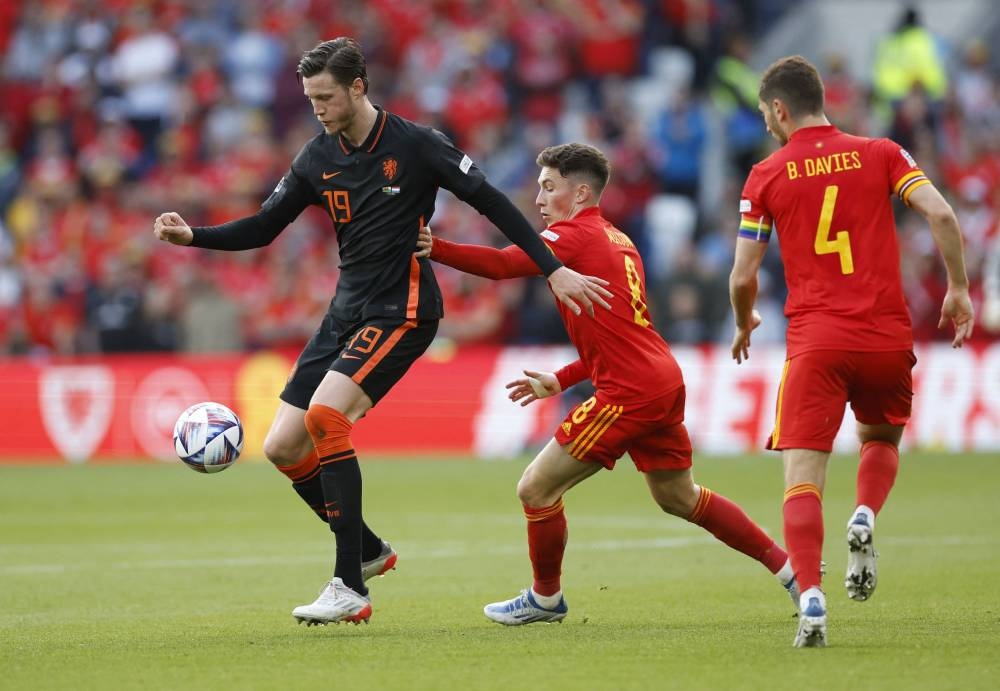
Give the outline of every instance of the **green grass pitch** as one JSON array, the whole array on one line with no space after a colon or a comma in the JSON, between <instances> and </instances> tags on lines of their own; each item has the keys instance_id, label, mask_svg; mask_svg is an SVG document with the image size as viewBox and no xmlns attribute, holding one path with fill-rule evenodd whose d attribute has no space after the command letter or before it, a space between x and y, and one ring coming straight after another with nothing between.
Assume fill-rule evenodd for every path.
<instances>
[{"instance_id":1,"label":"green grass pitch","mask_svg":"<svg viewBox=\"0 0 1000 691\"><path fill-rule=\"evenodd\" d=\"M1000 530L1000 459L996 455L905 454L895 492L878 522L876 544L881 554L878 591L867 604L848 601L841 584L845 565L844 524L853 502L854 459L834 458L825 495L829 648L799 651L790 647L796 626L791 603L770 573L685 522L659 513L630 462L590 479L565 498L571 533L562 583L571 611L564 624L505 628L483 617L483 603L512 596L530 583L523 519L513 489L525 462L364 460L367 520L401 553L397 571L370 583L375 610L369 626L297 627L289 610L312 599L332 571L333 538L295 497L286 479L264 464L244 461L217 476L198 475L175 463L156 466L0 467L0 689L787 689L992 689L1000 686ZM736 501L771 533L780 533L781 472L778 457L696 458L696 480Z\"/></svg>"}]
</instances>

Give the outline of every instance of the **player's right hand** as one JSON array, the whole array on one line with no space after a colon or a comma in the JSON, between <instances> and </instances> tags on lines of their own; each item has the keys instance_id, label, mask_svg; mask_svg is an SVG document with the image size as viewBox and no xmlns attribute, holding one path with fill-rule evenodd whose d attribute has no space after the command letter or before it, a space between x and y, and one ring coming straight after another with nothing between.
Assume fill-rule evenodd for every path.
<instances>
[{"instance_id":1,"label":"player's right hand","mask_svg":"<svg viewBox=\"0 0 1000 691\"><path fill-rule=\"evenodd\" d=\"M157 217L154 222L153 229L154 235L157 239L177 245L187 246L191 244L193 240L193 233L191 229L179 214L175 212L167 212Z\"/></svg>"},{"instance_id":2,"label":"player's right hand","mask_svg":"<svg viewBox=\"0 0 1000 691\"><path fill-rule=\"evenodd\" d=\"M749 350L751 343L751 332L758 327L762 321L762 317L756 309L752 309L750 323L746 328L737 327L731 350L732 357L739 365L745 360L749 360Z\"/></svg>"},{"instance_id":3,"label":"player's right hand","mask_svg":"<svg viewBox=\"0 0 1000 691\"><path fill-rule=\"evenodd\" d=\"M547 277L548 281L555 296L576 315L581 315L581 309L586 311L589 316L593 317L595 304L607 309L612 308L605 298L610 298L614 295L604 287L610 283L606 280L598 277L583 275L563 265Z\"/></svg>"},{"instance_id":4,"label":"player's right hand","mask_svg":"<svg viewBox=\"0 0 1000 691\"><path fill-rule=\"evenodd\" d=\"M505 388L510 389L508 396L512 402L519 403L523 407L539 399L559 394L562 390L557 377L553 373L522 370L527 377L517 379L507 384Z\"/></svg>"},{"instance_id":5,"label":"player's right hand","mask_svg":"<svg viewBox=\"0 0 1000 691\"><path fill-rule=\"evenodd\" d=\"M418 236L416 245L417 249L413 254L417 257L430 257L432 253L433 243L433 238L430 226L421 226L418 232Z\"/></svg>"},{"instance_id":6,"label":"player's right hand","mask_svg":"<svg viewBox=\"0 0 1000 691\"><path fill-rule=\"evenodd\" d=\"M943 302L938 328L945 328L950 321L954 325L955 333L952 343L953 348L961 348L965 340L972 336L974 321L974 315L972 303L967 288L949 288Z\"/></svg>"}]
</instances>

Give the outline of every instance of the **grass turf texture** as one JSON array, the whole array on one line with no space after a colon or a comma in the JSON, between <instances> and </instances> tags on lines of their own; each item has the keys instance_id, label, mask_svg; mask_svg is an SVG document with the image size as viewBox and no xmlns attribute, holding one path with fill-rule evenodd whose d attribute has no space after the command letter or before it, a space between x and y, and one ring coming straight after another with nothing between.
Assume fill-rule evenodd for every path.
<instances>
[{"instance_id":1,"label":"grass turf texture","mask_svg":"<svg viewBox=\"0 0 1000 691\"><path fill-rule=\"evenodd\" d=\"M279 689L316 687L352 689L809 689L996 689L1000 610L995 588L1000 572L1000 507L993 491L1000 483L1000 463L996 457L905 453L896 492L878 522L876 544L881 554L878 591L869 603L849 602L841 585L846 558L843 528L853 501L854 459L834 458L826 493L829 649L791 649L796 622L786 593L761 566L717 543L703 531L657 511L631 463L592 478L566 495L570 537L563 582L571 613L563 624L508 628L491 623L480 613L484 603L513 596L530 582L522 516L513 489L525 462L364 461L367 518L401 553L398 570L371 582L375 610L370 626L297 627L289 610L312 600L332 569L333 539L293 494L287 480L263 464L243 461L220 475L204 477L177 465L0 468L0 689ZM734 499L773 534L780 533L780 461L772 457L696 458L696 480Z\"/></svg>"}]
</instances>

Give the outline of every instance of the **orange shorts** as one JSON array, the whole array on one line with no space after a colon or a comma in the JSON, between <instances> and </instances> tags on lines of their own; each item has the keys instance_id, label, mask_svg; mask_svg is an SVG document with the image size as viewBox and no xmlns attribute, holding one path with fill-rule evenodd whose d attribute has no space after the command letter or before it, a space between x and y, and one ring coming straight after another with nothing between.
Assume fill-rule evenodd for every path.
<instances>
[{"instance_id":1,"label":"orange shorts","mask_svg":"<svg viewBox=\"0 0 1000 691\"><path fill-rule=\"evenodd\" d=\"M917 361L912 351L866 352L819 350L800 354L786 361L777 398L775 427L767 443L767 449L808 449L830 452L841 425L846 404L850 404L858 422L871 425L884 424L903 425L910 419L912 398L912 368Z\"/></svg>"},{"instance_id":2,"label":"orange shorts","mask_svg":"<svg viewBox=\"0 0 1000 691\"><path fill-rule=\"evenodd\" d=\"M556 430L554 438L570 455L584 462L598 463L608 469L613 469L617 460L627 452L638 470L644 472L656 470L681 470L691 467L692 446L684 424L685 388L681 386L658 399L636 406L615 404L607 400L600 392L573 408Z\"/></svg>"}]
</instances>

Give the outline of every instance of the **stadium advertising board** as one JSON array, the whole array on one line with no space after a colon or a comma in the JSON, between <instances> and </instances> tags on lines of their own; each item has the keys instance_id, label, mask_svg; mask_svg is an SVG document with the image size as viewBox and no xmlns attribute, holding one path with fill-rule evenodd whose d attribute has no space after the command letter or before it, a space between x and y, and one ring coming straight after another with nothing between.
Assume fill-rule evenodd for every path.
<instances>
[{"instance_id":1,"label":"stadium advertising board","mask_svg":"<svg viewBox=\"0 0 1000 691\"><path fill-rule=\"evenodd\" d=\"M0 363L0 419L3 430L0 463L47 462L119 462L147 459L175 462L170 432L179 413L196 401L215 400L230 406L241 416L246 433L245 459L261 458L261 446L294 355L268 352L212 356L134 355L67 361L11 358ZM564 347L499 348L495 347L453 349L433 348L371 413L355 426L354 441L363 455L440 454L503 458L538 448L575 400L571 395L541 401L522 409L507 400L504 383L519 375L522 368L554 369L575 357ZM905 446L953 451L1000 450L1000 343L983 348L954 350L944 344L918 348L913 418L904 439ZM785 353L779 348L755 350L751 361L736 367L725 348L677 348L673 349L685 373L688 400L686 418L697 453L745 453L761 449L773 422L773 405ZM837 450L853 451L853 417L848 413L837 440Z\"/></svg>"}]
</instances>

